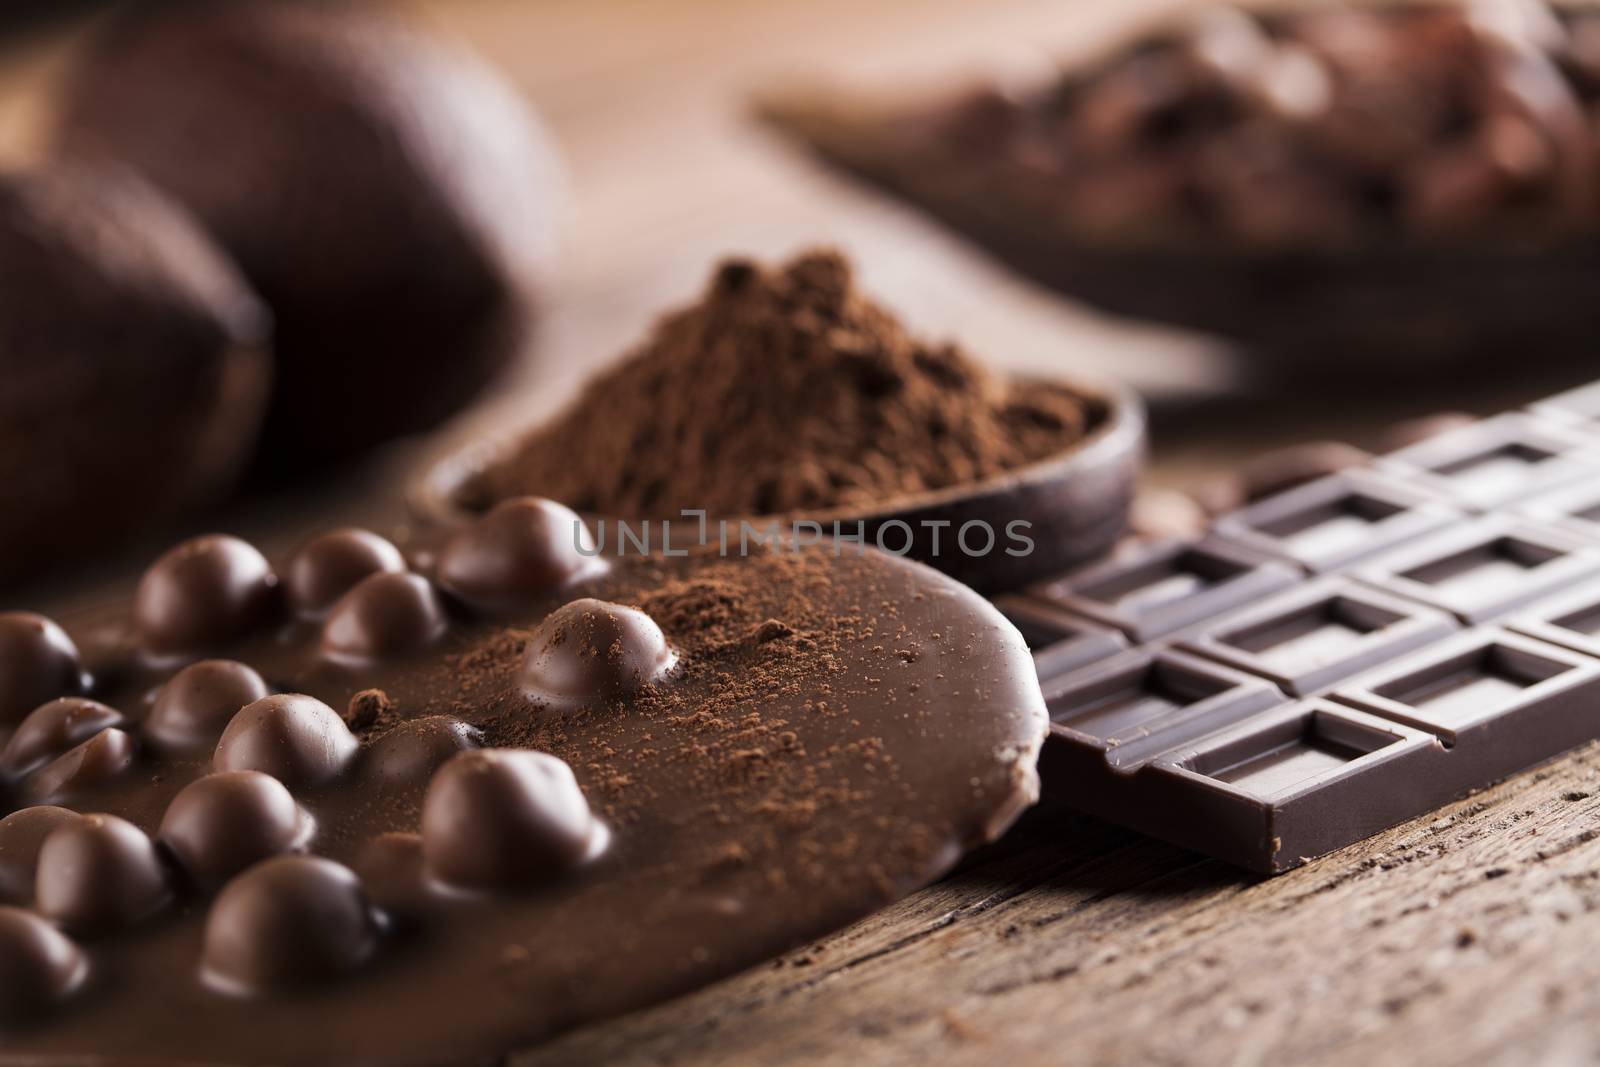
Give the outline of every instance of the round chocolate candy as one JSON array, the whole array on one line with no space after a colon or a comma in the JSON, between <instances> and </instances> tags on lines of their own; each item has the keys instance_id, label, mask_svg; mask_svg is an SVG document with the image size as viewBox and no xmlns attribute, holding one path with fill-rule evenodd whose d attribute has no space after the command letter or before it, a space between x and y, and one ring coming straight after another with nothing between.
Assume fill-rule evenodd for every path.
<instances>
[{"instance_id":1,"label":"round chocolate candy","mask_svg":"<svg viewBox=\"0 0 1600 1067\"><path fill-rule=\"evenodd\" d=\"M67 999L83 984L88 972L88 960L75 943L37 915L18 907L0 906L0 1023L28 1022Z\"/></svg>"},{"instance_id":2,"label":"round chocolate candy","mask_svg":"<svg viewBox=\"0 0 1600 1067\"><path fill-rule=\"evenodd\" d=\"M591 598L573 601L550 614L535 630L520 668L519 679L526 695L543 705L564 710L633 693L666 675L677 659L660 628L644 612Z\"/></svg>"},{"instance_id":3,"label":"round chocolate candy","mask_svg":"<svg viewBox=\"0 0 1600 1067\"><path fill-rule=\"evenodd\" d=\"M85 678L78 650L68 635L50 618L30 612L0 612L0 722L16 722L40 705L56 697L82 692L85 687Z\"/></svg>"},{"instance_id":4,"label":"round chocolate candy","mask_svg":"<svg viewBox=\"0 0 1600 1067\"><path fill-rule=\"evenodd\" d=\"M594 816L567 763L549 754L525 750L487 749L459 754L441 768L426 792L422 817L422 848L428 874L446 884L481 890L509 890L523 888L556 878L596 855L604 846L607 832Z\"/></svg>"},{"instance_id":5,"label":"round chocolate candy","mask_svg":"<svg viewBox=\"0 0 1600 1067\"><path fill-rule=\"evenodd\" d=\"M64 807L40 805L20 809L0 820L0 903L27 905L33 902L39 852L45 838L58 827L82 816Z\"/></svg>"},{"instance_id":6,"label":"round chocolate candy","mask_svg":"<svg viewBox=\"0 0 1600 1067\"><path fill-rule=\"evenodd\" d=\"M261 862L227 884L212 907L204 931L203 976L214 986L238 995L258 994L326 979L356 968L374 952L378 938L377 922L356 875L344 866L320 857L282 856Z\"/></svg>"},{"instance_id":7,"label":"round chocolate candy","mask_svg":"<svg viewBox=\"0 0 1600 1067\"><path fill-rule=\"evenodd\" d=\"M607 563L599 558L589 529L574 511L538 496L507 499L457 533L447 544L438 559L439 584L475 607L501 610L534 601L576 581L605 572Z\"/></svg>"},{"instance_id":8,"label":"round chocolate candy","mask_svg":"<svg viewBox=\"0 0 1600 1067\"><path fill-rule=\"evenodd\" d=\"M465 722L446 716L427 716L400 723L379 737L365 757L365 773L382 788L420 788L428 784L440 767L459 753L481 747L482 735Z\"/></svg>"},{"instance_id":9,"label":"round chocolate candy","mask_svg":"<svg viewBox=\"0 0 1600 1067\"><path fill-rule=\"evenodd\" d=\"M124 731L115 727L104 729L32 773L24 780L22 794L27 801L34 804L68 800L125 773L133 764L136 757L136 745L132 737Z\"/></svg>"},{"instance_id":10,"label":"round chocolate candy","mask_svg":"<svg viewBox=\"0 0 1600 1067\"><path fill-rule=\"evenodd\" d=\"M76 746L107 728L122 725L125 720L120 712L99 702L79 697L63 697L41 705L21 722L0 754L0 770L11 775L23 775Z\"/></svg>"},{"instance_id":11,"label":"round chocolate candy","mask_svg":"<svg viewBox=\"0 0 1600 1067\"><path fill-rule=\"evenodd\" d=\"M213 889L260 860L296 849L307 838L311 823L279 780L257 771L218 772L197 780L178 793L168 806L156 837L165 846L192 881L201 887Z\"/></svg>"},{"instance_id":12,"label":"round chocolate candy","mask_svg":"<svg viewBox=\"0 0 1600 1067\"><path fill-rule=\"evenodd\" d=\"M162 656L182 655L222 645L247 633L270 617L275 597L276 578L266 559L250 544L233 536L214 534L189 539L167 552L143 574L136 593L135 619L145 647Z\"/></svg>"},{"instance_id":13,"label":"round chocolate candy","mask_svg":"<svg viewBox=\"0 0 1600 1067\"><path fill-rule=\"evenodd\" d=\"M228 724L243 707L267 696L270 690L260 674L246 664L230 660L203 660L185 667L162 686L144 723L144 732L162 748L174 752L193 752L214 746Z\"/></svg>"},{"instance_id":14,"label":"round chocolate candy","mask_svg":"<svg viewBox=\"0 0 1600 1067\"><path fill-rule=\"evenodd\" d=\"M446 614L435 590L427 580L415 574L383 573L367 577L337 601L329 613L322 632L323 651L336 658L362 662L411 655L423 650L443 636L447 628Z\"/></svg>"},{"instance_id":15,"label":"round chocolate candy","mask_svg":"<svg viewBox=\"0 0 1600 1067\"><path fill-rule=\"evenodd\" d=\"M102 932L128 927L156 913L171 900L170 882L155 845L145 833L124 819L112 815L96 814L65 822L46 837L40 849L35 890L37 908L42 914L66 927L87 932Z\"/></svg>"},{"instance_id":16,"label":"round chocolate candy","mask_svg":"<svg viewBox=\"0 0 1600 1067\"><path fill-rule=\"evenodd\" d=\"M227 725L214 753L213 764L217 771L255 770L273 776L291 789L325 783L341 773L354 757L360 745L341 717L331 707L312 697L300 694L280 694L262 698L241 709Z\"/></svg>"},{"instance_id":17,"label":"round chocolate candy","mask_svg":"<svg viewBox=\"0 0 1600 1067\"><path fill-rule=\"evenodd\" d=\"M303 617L318 618L325 614L339 598L364 579L378 573L401 573L407 569L405 559L394 544L371 531L353 527L334 530L316 537L297 550L287 563L284 575L284 585L291 607Z\"/></svg>"}]
</instances>

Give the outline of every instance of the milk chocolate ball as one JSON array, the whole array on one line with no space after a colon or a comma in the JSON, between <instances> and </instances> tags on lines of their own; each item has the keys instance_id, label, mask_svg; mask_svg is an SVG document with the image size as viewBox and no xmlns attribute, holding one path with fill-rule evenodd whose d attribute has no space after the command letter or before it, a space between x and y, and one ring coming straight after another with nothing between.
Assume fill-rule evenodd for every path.
<instances>
[{"instance_id":1,"label":"milk chocolate ball","mask_svg":"<svg viewBox=\"0 0 1600 1067\"><path fill-rule=\"evenodd\" d=\"M443 636L448 626L443 607L433 586L419 575L390 573L368 576L336 602L329 614L322 633L323 650L337 658L364 662L406 656L420 652Z\"/></svg>"},{"instance_id":2,"label":"milk chocolate ball","mask_svg":"<svg viewBox=\"0 0 1600 1067\"><path fill-rule=\"evenodd\" d=\"M56 697L82 692L86 681L78 650L72 640L56 623L44 616L29 612L0 612L0 723L16 722L40 705Z\"/></svg>"},{"instance_id":3,"label":"milk chocolate ball","mask_svg":"<svg viewBox=\"0 0 1600 1067\"><path fill-rule=\"evenodd\" d=\"M270 618L275 601L276 577L266 559L251 544L233 536L214 534L188 539L167 552L146 571L137 588L134 612L141 637L147 649L162 655L181 655L214 648L241 637Z\"/></svg>"},{"instance_id":4,"label":"milk chocolate ball","mask_svg":"<svg viewBox=\"0 0 1600 1067\"><path fill-rule=\"evenodd\" d=\"M162 686L144 723L144 733L165 750L178 753L196 752L213 747L230 721L244 707L268 695L270 690L260 674L246 664L230 660L203 660L185 667Z\"/></svg>"},{"instance_id":5,"label":"milk chocolate ball","mask_svg":"<svg viewBox=\"0 0 1600 1067\"><path fill-rule=\"evenodd\" d=\"M57 162L44 169L0 177L0 379L0 583L36 576L47 566L125 546L141 531L214 499L230 486L257 439L267 396L269 320L236 269L182 209L118 165L103 167ZM28 705L79 690L73 686L34 694Z\"/></svg>"},{"instance_id":6,"label":"milk chocolate ball","mask_svg":"<svg viewBox=\"0 0 1600 1067\"><path fill-rule=\"evenodd\" d=\"M523 750L491 749L463 753L453 758L437 773L425 796L422 819L423 854L429 874L443 883L480 890L515 890L557 878L592 856L604 842L605 831L593 816L568 764L549 754Z\"/></svg>"},{"instance_id":7,"label":"milk chocolate ball","mask_svg":"<svg viewBox=\"0 0 1600 1067\"><path fill-rule=\"evenodd\" d=\"M388 540L368 530L353 527L334 530L316 537L298 549L285 567L284 583L290 604L299 615L312 618L321 617L343 595L368 576L381 573L398 573L406 571L406 562L398 548Z\"/></svg>"},{"instance_id":8,"label":"milk chocolate ball","mask_svg":"<svg viewBox=\"0 0 1600 1067\"><path fill-rule=\"evenodd\" d=\"M481 734L467 723L445 716L428 716L400 723L378 738L366 755L365 774L382 788L396 789L425 786L431 781L436 771L458 753L481 747Z\"/></svg>"},{"instance_id":9,"label":"milk chocolate ball","mask_svg":"<svg viewBox=\"0 0 1600 1067\"><path fill-rule=\"evenodd\" d=\"M134 825L113 815L96 814L63 823L46 837L39 853L36 883L36 901L39 912L70 929L87 932L103 932L129 927L151 916L168 904L171 892L167 873L152 840Z\"/></svg>"},{"instance_id":10,"label":"milk chocolate ball","mask_svg":"<svg viewBox=\"0 0 1600 1067\"><path fill-rule=\"evenodd\" d=\"M322 858L290 856L264 860L227 884L211 908L204 931L203 974L208 981L229 992L248 995L301 986L354 970L373 954L379 937L376 923L357 876L344 866Z\"/></svg>"},{"instance_id":11,"label":"milk chocolate ball","mask_svg":"<svg viewBox=\"0 0 1600 1067\"><path fill-rule=\"evenodd\" d=\"M569 584L606 571L606 563L597 556L591 532L575 512L548 499L523 497L503 501L482 517L463 528L447 544L439 557L438 572L440 584L473 606L490 609L507 609L538 600Z\"/></svg>"},{"instance_id":12,"label":"milk chocolate ball","mask_svg":"<svg viewBox=\"0 0 1600 1067\"><path fill-rule=\"evenodd\" d=\"M58 802L72 800L125 773L132 767L137 755L137 747L132 737L121 729L107 727L32 773L23 782L22 795L30 803Z\"/></svg>"},{"instance_id":13,"label":"milk chocolate ball","mask_svg":"<svg viewBox=\"0 0 1600 1067\"><path fill-rule=\"evenodd\" d=\"M67 999L83 984L88 972L88 962L81 950L68 938L37 915L17 907L0 906L0 1023L29 1022Z\"/></svg>"},{"instance_id":14,"label":"milk chocolate ball","mask_svg":"<svg viewBox=\"0 0 1600 1067\"><path fill-rule=\"evenodd\" d=\"M0 903L26 905L33 902L39 853L45 838L60 825L81 818L78 813L63 807L40 805L20 809L0 820Z\"/></svg>"},{"instance_id":15,"label":"milk chocolate ball","mask_svg":"<svg viewBox=\"0 0 1600 1067\"><path fill-rule=\"evenodd\" d=\"M0 770L11 775L24 774L61 755L105 729L124 724L125 720L119 711L96 701L78 697L64 697L41 705L21 722L0 754Z\"/></svg>"},{"instance_id":16,"label":"milk chocolate ball","mask_svg":"<svg viewBox=\"0 0 1600 1067\"><path fill-rule=\"evenodd\" d=\"M308 834L309 821L286 788L276 779L255 770L214 773L189 784L172 799L160 825L156 840L170 851L191 881L204 888L215 888L258 861L298 848Z\"/></svg>"},{"instance_id":17,"label":"milk chocolate ball","mask_svg":"<svg viewBox=\"0 0 1600 1067\"><path fill-rule=\"evenodd\" d=\"M676 662L676 656L655 621L640 611L588 597L569 603L548 616L535 630L520 669L519 679L526 695L545 706L565 710L624 696L662 678Z\"/></svg>"},{"instance_id":18,"label":"milk chocolate ball","mask_svg":"<svg viewBox=\"0 0 1600 1067\"><path fill-rule=\"evenodd\" d=\"M248 0L225 4L136 5L89 52L70 87L60 136L67 156L120 159L184 204L233 255L276 315L277 375L262 462L277 471L304 469L434 425L477 395L520 349L532 295L544 279L553 250L556 168L545 138L514 91L484 65L383 5L335 0Z\"/></svg>"},{"instance_id":19,"label":"milk chocolate ball","mask_svg":"<svg viewBox=\"0 0 1600 1067\"><path fill-rule=\"evenodd\" d=\"M253 770L268 774L292 789L323 784L341 773L355 756L360 744L337 713L316 698L299 694L282 694L265 697L243 708L229 723L216 747L213 763L217 771Z\"/></svg>"}]
</instances>

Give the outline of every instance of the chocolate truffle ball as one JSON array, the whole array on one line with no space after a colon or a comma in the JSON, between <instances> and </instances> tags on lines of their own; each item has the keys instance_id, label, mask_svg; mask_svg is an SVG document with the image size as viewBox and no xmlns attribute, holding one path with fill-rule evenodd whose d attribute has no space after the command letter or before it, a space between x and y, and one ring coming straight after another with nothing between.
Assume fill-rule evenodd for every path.
<instances>
[{"instance_id":1,"label":"chocolate truffle ball","mask_svg":"<svg viewBox=\"0 0 1600 1067\"><path fill-rule=\"evenodd\" d=\"M184 211L121 168L58 163L32 173L0 176L0 262L7 266L0 292L0 561L0 583L35 576L46 566L125 545L139 532L213 499L233 481L261 426L267 392L269 319L234 267ZM30 703L80 690L57 688Z\"/></svg>"},{"instance_id":2,"label":"chocolate truffle ball","mask_svg":"<svg viewBox=\"0 0 1600 1067\"><path fill-rule=\"evenodd\" d=\"M137 589L134 611L140 635L145 647L159 655L181 655L216 647L237 639L269 619L275 602L276 578L266 559L250 544L233 536L214 534L188 539L167 552L144 573Z\"/></svg>"},{"instance_id":3,"label":"chocolate truffle ball","mask_svg":"<svg viewBox=\"0 0 1600 1067\"><path fill-rule=\"evenodd\" d=\"M378 738L365 757L365 774L383 788L421 788L429 783L439 768L455 755L481 746L481 734L467 723L445 716L428 716L400 723Z\"/></svg>"},{"instance_id":4,"label":"chocolate truffle ball","mask_svg":"<svg viewBox=\"0 0 1600 1067\"><path fill-rule=\"evenodd\" d=\"M431 583L418 575L389 573L370 575L339 599L330 611L322 632L323 649L335 658L364 662L406 656L420 652L443 636L448 626L443 606Z\"/></svg>"},{"instance_id":5,"label":"chocolate truffle ball","mask_svg":"<svg viewBox=\"0 0 1600 1067\"><path fill-rule=\"evenodd\" d=\"M276 779L256 771L236 771L211 774L186 786L169 804L157 834L157 841L166 847L192 881L203 888L215 888L258 861L296 849L304 840L311 825L286 788Z\"/></svg>"},{"instance_id":6,"label":"chocolate truffle ball","mask_svg":"<svg viewBox=\"0 0 1600 1067\"><path fill-rule=\"evenodd\" d=\"M327 705L309 695L281 694L266 697L244 707L229 723L216 747L213 762L217 771L255 770L273 776L291 789L320 785L339 775L356 755L359 744L340 716Z\"/></svg>"},{"instance_id":7,"label":"chocolate truffle ball","mask_svg":"<svg viewBox=\"0 0 1600 1067\"><path fill-rule=\"evenodd\" d=\"M78 813L62 807L42 805L23 808L0 820L0 903L27 905L33 902L39 851L45 838L60 825L81 817Z\"/></svg>"},{"instance_id":8,"label":"chocolate truffle ball","mask_svg":"<svg viewBox=\"0 0 1600 1067\"><path fill-rule=\"evenodd\" d=\"M228 724L242 708L268 695L270 690L260 674L246 664L230 660L203 660L183 668L162 686L144 723L144 733L165 750L178 753L201 751L214 746Z\"/></svg>"},{"instance_id":9,"label":"chocolate truffle ball","mask_svg":"<svg viewBox=\"0 0 1600 1067\"><path fill-rule=\"evenodd\" d=\"M261 862L227 884L208 914L204 935L203 974L209 982L229 992L247 995L301 986L355 969L375 951L378 929L357 875L344 866L322 858L287 856Z\"/></svg>"},{"instance_id":10,"label":"chocolate truffle ball","mask_svg":"<svg viewBox=\"0 0 1600 1067\"><path fill-rule=\"evenodd\" d=\"M17 907L0 906L0 1023L28 1022L69 998L83 984L88 972L88 962L81 950L68 938L37 915Z\"/></svg>"},{"instance_id":11,"label":"chocolate truffle ball","mask_svg":"<svg viewBox=\"0 0 1600 1067\"><path fill-rule=\"evenodd\" d=\"M107 728L122 725L125 720L119 711L96 701L78 697L64 697L42 704L21 722L0 754L0 770L11 775L25 774L69 750Z\"/></svg>"},{"instance_id":12,"label":"chocolate truffle ball","mask_svg":"<svg viewBox=\"0 0 1600 1067\"><path fill-rule=\"evenodd\" d=\"M30 804L71 800L127 772L133 764L137 754L135 741L122 729L106 728L35 771L23 781L22 795Z\"/></svg>"},{"instance_id":13,"label":"chocolate truffle ball","mask_svg":"<svg viewBox=\"0 0 1600 1067\"><path fill-rule=\"evenodd\" d=\"M276 314L278 370L262 461L278 470L306 468L436 424L478 394L519 350L533 291L543 282L553 250L556 167L545 138L513 90L484 65L382 5L355 2L248 0L225 4L136 5L87 54L69 91L60 135L66 155L120 159L187 206L233 255Z\"/></svg>"},{"instance_id":14,"label":"chocolate truffle ball","mask_svg":"<svg viewBox=\"0 0 1600 1067\"><path fill-rule=\"evenodd\" d=\"M284 583L291 607L303 617L318 618L325 614L338 599L366 577L381 573L399 573L407 570L405 560L397 547L389 541L370 531L358 528L342 528L320 535L299 548L290 559L285 569Z\"/></svg>"},{"instance_id":15,"label":"chocolate truffle ball","mask_svg":"<svg viewBox=\"0 0 1600 1067\"><path fill-rule=\"evenodd\" d=\"M571 602L552 613L535 629L520 669L519 679L526 695L543 705L562 711L627 695L663 677L676 662L676 656L655 621L640 611L588 597Z\"/></svg>"},{"instance_id":16,"label":"chocolate truffle ball","mask_svg":"<svg viewBox=\"0 0 1600 1067\"><path fill-rule=\"evenodd\" d=\"M85 678L78 650L72 640L56 623L44 616L28 612L0 612L0 723L16 722L40 705L56 697L79 693L84 688Z\"/></svg>"},{"instance_id":17,"label":"chocolate truffle ball","mask_svg":"<svg viewBox=\"0 0 1600 1067\"><path fill-rule=\"evenodd\" d=\"M65 822L46 837L39 852L36 882L36 906L42 914L70 929L88 932L102 932L129 927L154 914L168 903L171 893L167 874L153 841L133 824L113 815L96 814Z\"/></svg>"},{"instance_id":18,"label":"chocolate truffle ball","mask_svg":"<svg viewBox=\"0 0 1600 1067\"><path fill-rule=\"evenodd\" d=\"M479 890L513 890L548 881L579 865L602 849L606 832L594 818L568 764L549 754L523 750L487 749L460 754L444 765L432 781L425 796L422 819L423 854L429 874L443 883Z\"/></svg>"},{"instance_id":19,"label":"chocolate truffle ball","mask_svg":"<svg viewBox=\"0 0 1600 1067\"><path fill-rule=\"evenodd\" d=\"M606 562L597 556L591 532L575 512L559 504L535 496L507 499L457 533L447 544L438 560L438 574L441 585L474 606L489 609L505 609L536 601L574 582L606 571Z\"/></svg>"}]
</instances>

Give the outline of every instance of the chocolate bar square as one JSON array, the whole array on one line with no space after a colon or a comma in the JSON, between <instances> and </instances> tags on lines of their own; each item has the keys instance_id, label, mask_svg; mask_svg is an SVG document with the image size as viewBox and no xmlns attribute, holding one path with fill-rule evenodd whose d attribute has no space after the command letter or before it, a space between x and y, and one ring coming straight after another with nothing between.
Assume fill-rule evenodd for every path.
<instances>
[{"instance_id":1,"label":"chocolate bar square","mask_svg":"<svg viewBox=\"0 0 1600 1067\"><path fill-rule=\"evenodd\" d=\"M1380 458L1374 468L1414 486L1430 490L1469 510L1485 511L1523 500L1571 482L1600 477L1600 459L1594 442L1566 427L1529 414L1513 413L1484 420L1428 439Z\"/></svg>"},{"instance_id":2,"label":"chocolate bar square","mask_svg":"<svg viewBox=\"0 0 1600 1067\"><path fill-rule=\"evenodd\" d=\"M1476 520L1380 557L1354 575L1369 585L1445 610L1471 626L1493 620L1570 584L1600 572L1600 549L1560 530L1504 517L1493 517Z\"/></svg>"},{"instance_id":3,"label":"chocolate bar square","mask_svg":"<svg viewBox=\"0 0 1600 1067\"><path fill-rule=\"evenodd\" d=\"M1591 656L1600 657L1600 577L1556 594L1517 613L1505 622L1506 629Z\"/></svg>"},{"instance_id":4,"label":"chocolate bar square","mask_svg":"<svg viewBox=\"0 0 1600 1067\"><path fill-rule=\"evenodd\" d=\"M1171 649L1142 648L1130 651L1060 679L1044 690L1052 733L1078 746L1099 752L1109 768L1130 769L1168 748L1207 734L1284 701L1281 692L1263 679Z\"/></svg>"},{"instance_id":5,"label":"chocolate bar square","mask_svg":"<svg viewBox=\"0 0 1600 1067\"><path fill-rule=\"evenodd\" d=\"M1073 612L1117 628L1139 643L1158 639L1242 606L1294 584L1300 572L1290 565L1215 538L1195 543L1176 540L1145 545L1107 561L1034 588L1034 594Z\"/></svg>"},{"instance_id":6,"label":"chocolate bar square","mask_svg":"<svg viewBox=\"0 0 1600 1067\"><path fill-rule=\"evenodd\" d=\"M1458 745L1464 738L1488 735L1501 752L1502 765L1490 778L1501 776L1593 737L1600 725L1600 661L1493 626L1474 629L1370 673L1336 689L1330 698L1435 735L1449 748Z\"/></svg>"},{"instance_id":7,"label":"chocolate bar square","mask_svg":"<svg viewBox=\"0 0 1600 1067\"><path fill-rule=\"evenodd\" d=\"M1263 554L1292 562L1315 574L1333 571L1441 529L1460 518L1460 511L1443 503L1436 494L1395 483L1366 471L1350 471L1322 478L1219 518L1212 528L1216 536Z\"/></svg>"},{"instance_id":8,"label":"chocolate bar square","mask_svg":"<svg viewBox=\"0 0 1600 1067\"><path fill-rule=\"evenodd\" d=\"M1180 644L1181 648L1265 678L1294 696L1308 696L1457 631L1460 625L1447 613L1340 578L1322 580L1284 593L1211 624Z\"/></svg>"}]
</instances>

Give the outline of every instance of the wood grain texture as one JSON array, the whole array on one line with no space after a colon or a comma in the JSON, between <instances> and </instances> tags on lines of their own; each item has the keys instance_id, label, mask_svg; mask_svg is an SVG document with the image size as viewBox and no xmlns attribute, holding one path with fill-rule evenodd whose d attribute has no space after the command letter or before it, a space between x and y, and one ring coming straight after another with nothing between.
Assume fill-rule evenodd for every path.
<instances>
[{"instance_id":1,"label":"wood grain texture","mask_svg":"<svg viewBox=\"0 0 1600 1067\"><path fill-rule=\"evenodd\" d=\"M1047 806L1035 811L1002 844L942 883L855 927L761 969L661 1008L577 1033L515 1061L516 1067L566 1067L583 1063L720 1065L994 1063L1267 1064L1590 1062L1600 1053L1600 957L1594 950L1600 892L1600 750L1590 748L1278 878L1258 882L1218 863Z\"/></svg>"}]
</instances>

